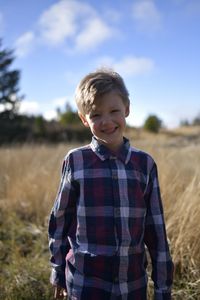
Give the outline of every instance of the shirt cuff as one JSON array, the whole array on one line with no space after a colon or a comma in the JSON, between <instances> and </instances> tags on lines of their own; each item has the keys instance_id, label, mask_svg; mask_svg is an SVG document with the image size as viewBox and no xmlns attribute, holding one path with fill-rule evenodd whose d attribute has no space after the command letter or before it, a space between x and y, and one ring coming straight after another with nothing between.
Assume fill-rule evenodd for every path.
<instances>
[{"instance_id":1,"label":"shirt cuff","mask_svg":"<svg viewBox=\"0 0 200 300\"><path fill-rule=\"evenodd\" d=\"M59 286L63 288L66 288L65 274L64 270L63 272L58 272L54 270L56 269L52 269L50 279L50 283L55 286Z\"/></svg>"}]
</instances>

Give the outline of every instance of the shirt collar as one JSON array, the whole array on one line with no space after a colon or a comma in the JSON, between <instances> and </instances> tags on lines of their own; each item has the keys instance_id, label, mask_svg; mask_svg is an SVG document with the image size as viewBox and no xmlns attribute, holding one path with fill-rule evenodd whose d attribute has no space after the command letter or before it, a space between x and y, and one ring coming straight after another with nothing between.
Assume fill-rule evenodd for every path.
<instances>
[{"instance_id":1,"label":"shirt collar","mask_svg":"<svg viewBox=\"0 0 200 300\"><path fill-rule=\"evenodd\" d=\"M117 154L113 154L106 146L98 142L98 141L93 135L92 139L91 144L90 143L91 148L99 158L103 161L107 159L117 158L118 159L122 161L123 163L127 164L130 158L131 154L131 150L130 143L128 139L124 137L123 140L123 144Z\"/></svg>"}]
</instances>

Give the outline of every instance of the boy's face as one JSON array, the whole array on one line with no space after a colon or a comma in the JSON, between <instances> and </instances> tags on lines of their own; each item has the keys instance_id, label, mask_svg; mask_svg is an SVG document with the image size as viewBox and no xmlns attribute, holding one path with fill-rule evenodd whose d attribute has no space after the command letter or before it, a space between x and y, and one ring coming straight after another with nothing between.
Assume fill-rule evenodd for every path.
<instances>
[{"instance_id":1,"label":"boy's face","mask_svg":"<svg viewBox=\"0 0 200 300\"><path fill-rule=\"evenodd\" d=\"M113 91L105 94L99 99L97 98L89 113L85 115L79 114L82 121L85 126L89 127L92 133L97 139L101 143L108 147L112 152L117 152L123 142L123 134L125 129L126 123L125 119L129 113L129 105L125 105L120 95Z\"/></svg>"}]
</instances>

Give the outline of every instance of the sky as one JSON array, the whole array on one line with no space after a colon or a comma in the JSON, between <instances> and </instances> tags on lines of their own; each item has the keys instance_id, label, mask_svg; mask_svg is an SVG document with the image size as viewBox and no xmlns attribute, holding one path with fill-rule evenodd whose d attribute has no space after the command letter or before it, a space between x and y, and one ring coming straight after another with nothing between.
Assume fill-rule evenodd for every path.
<instances>
[{"instance_id":1,"label":"sky","mask_svg":"<svg viewBox=\"0 0 200 300\"><path fill-rule=\"evenodd\" d=\"M20 113L33 114L42 114L47 120L56 117L57 108L64 111L67 102L76 110L74 99L75 89L81 79L88 73L102 67L112 68L122 76L129 92L131 101L130 114L127 120L128 124L134 126L141 126L150 114L155 114L163 121L163 125L169 128L177 127L183 119L192 120L200 113L200 0L87 0L36 0L32 1L22 0L0 0L0 36L2 40L3 48L13 49L16 57L12 67L21 70L20 85L20 93L25 95L20 107Z\"/></svg>"}]
</instances>

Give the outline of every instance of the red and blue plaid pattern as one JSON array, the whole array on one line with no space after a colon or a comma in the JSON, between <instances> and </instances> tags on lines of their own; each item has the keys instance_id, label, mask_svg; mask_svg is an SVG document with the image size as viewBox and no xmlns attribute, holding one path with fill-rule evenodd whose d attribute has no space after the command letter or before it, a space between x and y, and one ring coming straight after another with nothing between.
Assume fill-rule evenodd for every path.
<instances>
[{"instance_id":1,"label":"red and blue plaid pattern","mask_svg":"<svg viewBox=\"0 0 200 300\"><path fill-rule=\"evenodd\" d=\"M63 287L67 286L68 294L71 299L117 299L133 299L142 300L146 299L147 278L146 271L147 263L145 245L150 253L152 265L152 277L155 288L155 299L171 299L171 290L173 271L173 265L170 255L167 240L156 165L151 156L130 146L129 141L124 138L124 143L118 155L114 155L103 145L93 138L90 145L71 150L64 159L61 182L54 206L50 215L49 230L49 243L51 254L51 263L52 267L51 282Z\"/></svg>"}]
</instances>

